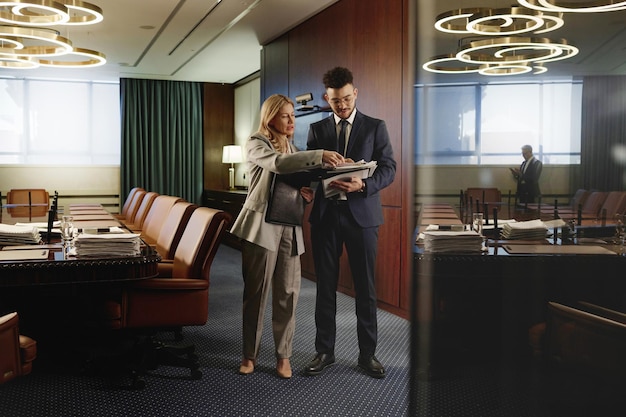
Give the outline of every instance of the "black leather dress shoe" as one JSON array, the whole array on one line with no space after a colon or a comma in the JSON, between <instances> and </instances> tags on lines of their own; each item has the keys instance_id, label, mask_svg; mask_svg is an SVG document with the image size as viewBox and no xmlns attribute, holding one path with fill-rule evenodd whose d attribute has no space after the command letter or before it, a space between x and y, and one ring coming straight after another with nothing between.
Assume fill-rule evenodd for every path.
<instances>
[{"instance_id":1,"label":"black leather dress shoe","mask_svg":"<svg viewBox=\"0 0 626 417\"><path fill-rule=\"evenodd\" d=\"M360 356L358 360L359 367L363 369L370 376L376 378L385 378L385 372L384 368L380 362L378 361L376 357L372 355L373 356Z\"/></svg>"},{"instance_id":2,"label":"black leather dress shoe","mask_svg":"<svg viewBox=\"0 0 626 417\"><path fill-rule=\"evenodd\" d=\"M307 375L313 376L321 374L328 366L334 364L335 360L334 354L318 353L315 357L307 366L303 372Z\"/></svg>"}]
</instances>

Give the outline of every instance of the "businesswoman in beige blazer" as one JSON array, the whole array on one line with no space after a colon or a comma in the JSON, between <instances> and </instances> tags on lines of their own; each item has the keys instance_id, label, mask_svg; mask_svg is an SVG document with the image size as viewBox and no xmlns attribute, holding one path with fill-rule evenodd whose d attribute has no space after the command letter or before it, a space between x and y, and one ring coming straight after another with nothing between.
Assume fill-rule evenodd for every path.
<instances>
[{"instance_id":1,"label":"businesswoman in beige blazer","mask_svg":"<svg viewBox=\"0 0 626 417\"><path fill-rule=\"evenodd\" d=\"M335 166L345 161L337 152L324 150L298 151L292 141L295 123L294 104L288 97L276 94L269 97L263 104L261 110L261 119L258 131L251 136L246 143L247 167L250 177L250 186L242 210L231 228L231 233L243 239L242 256L242 269L244 281L243 308L243 356L239 370L240 375L253 373L260 346L264 313L270 291L272 291L272 326L275 348L277 374L283 378L290 378L292 374L289 359L292 353L292 344L295 326L295 310L300 289L301 275L300 255L304 252L304 242L301 227L272 224L265 221L265 215L273 174L285 174L319 168L324 165ZM305 186L300 192L307 203L313 199L313 190Z\"/></svg>"}]
</instances>

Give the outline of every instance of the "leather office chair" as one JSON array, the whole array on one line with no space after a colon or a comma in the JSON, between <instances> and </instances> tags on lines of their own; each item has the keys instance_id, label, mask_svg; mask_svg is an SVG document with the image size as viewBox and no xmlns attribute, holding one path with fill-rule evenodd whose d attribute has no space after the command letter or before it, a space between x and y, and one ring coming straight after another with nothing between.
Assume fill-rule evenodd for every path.
<instances>
[{"instance_id":1,"label":"leather office chair","mask_svg":"<svg viewBox=\"0 0 626 417\"><path fill-rule=\"evenodd\" d=\"M179 197L163 195L159 195L155 199L150 208L140 231L142 239L148 244L156 244L161 228L165 221L172 207L178 202L184 201Z\"/></svg>"},{"instance_id":2,"label":"leather office chair","mask_svg":"<svg viewBox=\"0 0 626 417\"><path fill-rule=\"evenodd\" d=\"M497 188L490 187L490 188L471 187L466 189L464 194L465 200L464 204L468 206L472 204L471 210L474 211L483 212L486 204L488 212L489 214L494 208L499 210L502 203L501 191Z\"/></svg>"},{"instance_id":3,"label":"leather office chair","mask_svg":"<svg viewBox=\"0 0 626 417\"><path fill-rule=\"evenodd\" d=\"M48 191L44 189L12 189L7 192L6 201L7 205L21 205L17 207L8 207L7 212L13 216L20 217L41 217L46 215L50 207L50 199Z\"/></svg>"},{"instance_id":4,"label":"leather office chair","mask_svg":"<svg viewBox=\"0 0 626 417\"><path fill-rule=\"evenodd\" d=\"M567 305L551 302L548 305L548 312L545 337L545 357L549 363L563 369L575 370L602 376L623 379L626 374L626 358L624 354L626 350L626 314L600 306L584 302L579 302L573 305Z\"/></svg>"},{"instance_id":5,"label":"leather office chair","mask_svg":"<svg viewBox=\"0 0 626 417\"><path fill-rule=\"evenodd\" d=\"M164 260L173 260L176 250L186 226L192 213L199 206L189 202L183 201L175 204L171 209L162 225L161 229L157 238L155 248L157 252Z\"/></svg>"},{"instance_id":6,"label":"leather office chair","mask_svg":"<svg viewBox=\"0 0 626 417\"><path fill-rule=\"evenodd\" d=\"M135 231L140 231L153 203L159 194L155 192L146 192L137 210L133 216L129 218L119 221L122 223L129 229Z\"/></svg>"},{"instance_id":7,"label":"leather office chair","mask_svg":"<svg viewBox=\"0 0 626 417\"><path fill-rule=\"evenodd\" d=\"M589 219L583 218L581 222L582 225L616 225L616 214L623 214L626 209L626 192L622 191L610 191L607 195L605 200L600 208L598 215L598 218Z\"/></svg>"},{"instance_id":8,"label":"leather office chair","mask_svg":"<svg viewBox=\"0 0 626 417\"><path fill-rule=\"evenodd\" d=\"M578 189L571 198L567 204L558 206L556 207L559 214L568 215L576 215L578 208L584 204L591 192L590 190L582 189ZM543 201L542 207L537 207L542 213L551 214L553 213L555 208L553 203L547 201ZM533 206L529 204L529 209Z\"/></svg>"},{"instance_id":9,"label":"leather office chair","mask_svg":"<svg viewBox=\"0 0 626 417\"><path fill-rule=\"evenodd\" d=\"M136 193L136 192L140 190L145 191L142 187L135 187L130 190L119 214L115 215L115 217L121 220L123 220L127 217L129 216L129 211L133 202L133 199Z\"/></svg>"},{"instance_id":10,"label":"leather office chair","mask_svg":"<svg viewBox=\"0 0 626 417\"><path fill-rule=\"evenodd\" d=\"M203 375L200 371L197 357L194 353L194 346L174 347L165 345L155 340L154 335L158 330L170 330L180 327L205 324L208 318L208 304L210 273L211 265L231 218L230 213L205 207L201 207L194 210L186 226L175 253L173 261L159 266L159 277L139 281L123 289L120 308L121 328L135 330L140 360L133 372L134 376L133 387L142 388L144 384L142 378L148 370L157 368L159 364L189 368L191 379L199 379Z\"/></svg>"},{"instance_id":11,"label":"leather office chair","mask_svg":"<svg viewBox=\"0 0 626 417\"><path fill-rule=\"evenodd\" d=\"M609 193L608 192L594 191L589 194L589 195L582 206L581 215L581 219L598 219L599 217L601 208L605 201ZM577 211L572 213L570 212L565 212L563 213L559 211L558 213L560 218L566 221L574 219L577 220L578 215Z\"/></svg>"},{"instance_id":12,"label":"leather office chair","mask_svg":"<svg viewBox=\"0 0 626 417\"><path fill-rule=\"evenodd\" d=\"M122 222L128 221L128 222L132 223L132 220L135 216L140 206L143 199L147 193L147 191L143 189L137 189L134 193L130 201L126 211L126 215L116 215L115 217Z\"/></svg>"},{"instance_id":13,"label":"leather office chair","mask_svg":"<svg viewBox=\"0 0 626 417\"><path fill-rule=\"evenodd\" d=\"M8 381L16 377L29 374L32 370L32 363L36 357L37 350L37 346L35 341L29 337L19 334L19 318L17 313L13 312L0 317L0 384Z\"/></svg>"}]
</instances>

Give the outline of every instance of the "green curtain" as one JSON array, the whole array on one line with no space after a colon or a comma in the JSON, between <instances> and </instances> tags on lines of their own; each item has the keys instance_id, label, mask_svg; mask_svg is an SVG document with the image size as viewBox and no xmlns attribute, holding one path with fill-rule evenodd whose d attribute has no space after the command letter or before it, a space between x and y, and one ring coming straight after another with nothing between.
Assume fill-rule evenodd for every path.
<instances>
[{"instance_id":1,"label":"green curtain","mask_svg":"<svg viewBox=\"0 0 626 417\"><path fill-rule=\"evenodd\" d=\"M582 188L606 191L616 191L623 190L626 182L626 76L592 76L584 77L583 88L581 146Z\"/></svg>"},{"instance_id":2,"label":"green curtain","mask_svg":"<svg viewBox=\"0 0 626 417\"><path fill-rule=\"evenodd\" d=\"M122 78L120 82L121 118L121 200L125 199L131 189L136 186L161 194L177 196L200 205L203 188L203 121L202 83Z\"/></svg>"}]
</instances>

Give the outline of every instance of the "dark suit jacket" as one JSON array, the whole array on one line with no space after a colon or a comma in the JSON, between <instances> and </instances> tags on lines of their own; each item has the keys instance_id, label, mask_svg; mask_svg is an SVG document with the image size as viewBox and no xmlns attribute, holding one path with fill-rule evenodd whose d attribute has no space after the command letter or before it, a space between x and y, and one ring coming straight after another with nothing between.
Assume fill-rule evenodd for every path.
<instances>
[{"instance_id":1,"label":"dark suit jacket","mask_svg":"<svg viewBox=\"0 0 626 417\"><path fill-rule=\"evenodd\" d=\"M529 165L519 177L517 187L518 197L521 203L530 202L534 202L535 197L541 194L539 184L539 180L542 170L542 162L535 158L533 158ZM519 170L523 171L523 163Z\"/></svg>"},{"instance_id":2,"label":"dark suit jacket","mask_svg":"<svg viewBox=\"0 0 626 417\"><path fill-rule=\"evenodd\" d=\"M379 191L391 184L395 177L396 165L385 122L362 114L357 110L349 138L346 156L355 161L364 160L368 162L373 160L377 161L377 167L372 177L366 179L366 191L362 193L356 192L347 194L349 208L360 227L371 227L381 225L383 221L383 217ZM336 128L333 115L318 122L311 124L308 135L307 150L315 149L336 150L337 142ZM313 224L321 221L328 204L328 200L324 198L321 185L317 190L314 203L309 220Z\"/></svg>"}]
</instances>

